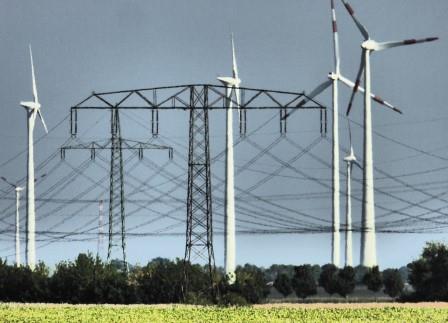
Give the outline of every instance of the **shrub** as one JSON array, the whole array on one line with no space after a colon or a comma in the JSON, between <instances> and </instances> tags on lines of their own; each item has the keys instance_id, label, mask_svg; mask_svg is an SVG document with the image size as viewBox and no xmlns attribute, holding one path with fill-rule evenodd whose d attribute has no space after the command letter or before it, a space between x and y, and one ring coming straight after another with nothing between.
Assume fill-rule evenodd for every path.
<instances>
[{"instance_id":1,"label":"shrub","mask_svg":"<svg viewBox=\"0 0 448 323\"><path fill-rule=\"evenodd\" d=\"M295 267L295 274L292 283L295 292L298 297L304 299L309 296L317 294L317 286L315 281L313 268L309 265L303 265Z\"/></svg>"},{"instance_id":2,"label":"shrub","mask_svg":"<svg viewBox=\"0 0 448 323\"><path fill-rule=\"evenodd\" d=\"M327 264L321 267L321 273L319 277L319 285L324 288L327 293L331 295L337 292L336 289L336 274L338 270L336 266L332 264Z\"/></svg>"},{"instance_id":3,"label":"shrub","mask_svg":"<svg viewBox=\"0 0 448 323\"><path fill-rule=\"evenodd\" d=\"M335 286L334 290L340 295L344 297L348 296L347 295L352 293L355 287L355 271L352 267L348 266L344 267L344 268L337 271Z\"/></svg>"},{"instance_id":4,"label":"shrub","mask_svg":"<svg viewBox=\"0 0 448 323\"><path fill-rule=\"evenodd\" d=\"M136 273L136 279L139 286L139 296L142 302L147 303L167 303L180 302L182 299L183 264L181 261L173 262L167 259L159 258L155 258L145 266L141 268L139 273Z\"/></svg>"},{"instance_id":5,"label":"shrub","mask_svg":"<svg viewBox=\"0 0 448 323\"><path fill-rule=\"evenodd\" d=\"M264 276L263 271L259 268L253 265L246 264L242 267L238 266L236 270L236 280L234 284L230 286L229 292L234 292L239 294L246 299L247 302L252 304L259 303L263 299L269 294L270 289Z\"/></svg>"},{"instance_id":6,"label":"shrub","mask_svg":"<svg viewBox=\"0 0 448 323\"><path fill-rule=\"evenodd\" d=\"M396 297L401 295L402 291L403 291L404 285L401 274L400 274L399 270L395 269L387 269L383 271L383 273L384 293L388 295L393 298L397 298Z\"/></svg>"},{"instance_id":7,"label":"shrub","mask_svg":"<svg viewBox=\"0 0 448 323\"><path fill-rule=\"evenodd\" d=\"M409 271L409 281L415 290L415 298L419 300L436 301L444 301L448 300L448 248L446 245L439 243L427 243L420 258L412 263L408 264Z\"/></svg>"},{"instance_id":8,"label":"shrub","mask_svg":"<svg viewBox=\"0 0 448 323\"><path fill-rule=\"evenodd\" d=\"M374 292L376 292L380 291L382 286L383 286L383 281L382 276L377 265L373 267L368 269L363 279L363 283L367 286L368 289Z\"/></svg>"},{"instance_id":9,"label":"shrub","mask_svg":"<svg viewBox=\"0 0 448 323\"><path fill-rule=\"evenodd\" d=\"M287 276L289 275L282 273L284 274L278 274L278 275L274 282L274 287L285 297L292 293L291 279Z\"/></svg>"}]
</instances>

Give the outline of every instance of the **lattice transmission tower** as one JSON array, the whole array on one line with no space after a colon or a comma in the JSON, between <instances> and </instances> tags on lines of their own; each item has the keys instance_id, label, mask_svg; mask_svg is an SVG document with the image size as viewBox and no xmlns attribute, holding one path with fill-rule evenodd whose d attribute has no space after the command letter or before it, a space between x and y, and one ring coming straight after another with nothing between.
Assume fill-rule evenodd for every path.
<instances>
[{"instance_id":1,"label":"lattice transmission tower","mask_svg":"<svg viewBox=\"0 0 448 323\"><path fill-rule=\"evenodd\" d=\"M209 112L215 110L226 111L228 99L225 86L208 84L191 84L98 93L94 93L72 108L71 123L72 131L77 129L77 111L85 109L132 109L151 110L151 128L153 136L158 134L159 118L158 111L163 110L177 110L189 112L188 176L187 182L186 217L186 236L184 260L185 267L184 284L184 293L188 288L189 279L188 272L189 264L198 260L205 262L208 267L210 280L209 289L214 289L215 260L213 246L213 224L209 130ZM327 132L327 108L302 92L292 92L240 87L242 101L239 105L232 97L233 108L239 111L239 132L242 139L247 135L247 113L266 110L275 110L279 112L278 119L281 137L287 134L287 116L296 110L309 111L320 111L320 132L323 137ZM115 104L109 103L118 95L122 98ZM111 176L116 173L115 178L120 177L119 171L111 172ZM124 141L121 139L121 150L125 149ZM120 169L119 161L113 170Z\"/></svg>"},{"instance_id":2,"label":"lattice transmission tower","mask_svg":"<svg viewBox=\"0 0 448 323\"><path fill-rule=\"evenodd\" d=\"M96 150L110 150L110 175L109 198L108 231L108 244L107 261L113 260L112 259L114 249L119 249L124 270L127 270L126 241L126 225L124 175L123 150L136 150L140 159L143 159L143 151L148 149L165 150L169 150L169 157L171 160L173 153L172 148L164 145L157 145L146 142L141 142L122 138L121 132L119 107L108 102L107 100L100 99L109 105L103 109L110 110L110 140L104 144L100 144L94 141L89 143L84 143L77 139L78 119L77 115L78 107L71 108L71 132L72 138L77 143L71 143L61 147L61 155L64 159L66 150L89 149L91 154L91 159L95 159L96 154ZM84 107L81 109L100 109L97 107ZM157 114L152 113L152 118L158 118ZM153 138L157 135L154 131L154 126L152 132ZM151 121L154 125L155 120ZM95 92L92 96L96 96ZM158 124L156 129L158 132Z\"/></svg>"},{"instance_id":3,"label":"lattice transmission tower","mask_svg":"<svg viewBox=\"0 0 448 323\"><path fill-rule=\"evenodd\" d=\"M187 209L186 242L184 259L185 265L185 282L184 287L186 292L188 289L188 265L194 260L204 260L208 266L210 285L214 289L214 283L215 261L213 247L212 208L212 199L210 165L209 126L208 111L208 90L197 91L194 87L190 91L189 145L188 160L188 176ZM199 105L202 108L194 108Z\"/></svg>"},{"instance_id":4,"label":"lattice transmission tower","mask_svg":"<svg viewBox=\"0 0 448 323\"><path fill-rule=\"evenodd\" d=\"M119 109L111 109L111 147L110 168L109 221L108 231L109 235L107 259L110 260L112 253L112 249L116 247L121 247L123 264L126 264L126 241L125 218L124 191L123 166L122 140L119 113Z\"/></svg>"}]
</instances>

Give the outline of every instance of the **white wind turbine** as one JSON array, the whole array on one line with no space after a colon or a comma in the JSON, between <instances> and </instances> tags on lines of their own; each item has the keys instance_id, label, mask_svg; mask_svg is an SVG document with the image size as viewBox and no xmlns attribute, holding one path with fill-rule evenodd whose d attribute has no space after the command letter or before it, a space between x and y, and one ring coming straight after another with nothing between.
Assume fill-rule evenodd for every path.
<instances>
[{"instance_id":1,"label":"white wind turbine","mask_svg":"<svg viewBox=\"0 0 448 323\"><path fill-rule=\"evenodd\" d=\"M355 156L352 144L352 140L350 126L350 122L348 125L349 132L350 148L350 154L344 158L347 167L346 174L346 227L345 234L346 232L345 241L345 266L353 266L353 260L352 253L353 255L352 232L352 222L351 191L351 176L353 164L359 165Z\"/></svg>"},{"instance_id":2,"label":"white wind turbine","mask_svg":"<svg viewBox=\"0 0 448 323\"><path fill-rule=\"evenodd\" d=\"M235 208L234 185L234 166L233 143L233 108L232 93L234 90L238 109L240 106L240 95L239 86L241 82L238 76L238 72L234 44L233 33L231 37L232 54L233 76L231 77L218 77L218 80L226 86L226 144L225 167L225 252L225 271L228 278L228 282L232 285L235 281L236 255L235 232Z\"/></svg>"},{"instance_id":3,"label":"white wind turbine","mask_svg":"<svg viewBox=\"0 0 448 323\"><path fill-rule=\"evenodd\" d=\"M40 110L41 106L38 99L33 60L31 45L29 47L31 64L32 80L33 101L20 102L20 105L27 110L28 142L27 174L27 181L26 188L27 194L26 233L26 260L27 264L31 269L35 268L36 259L35 244L35 195L34 186L35 182L34 167L34 138L33 134L34 130L36 117L39 116L39 117L47 134L48 131Z\"/></svg>"},{"instance_id":4,"label":"white wind turbine","mask_svg":"<svg viewBox=\"0 0 448 323\"><path fill-rule=\"evenodd\" d=\"M328 74L328 80L317 86L306 98L299 102L297 106L302 106L331 86L332 86L332 105L333 109L332 120L332 251L331 256L333 265L339 266L340 258L340 199L339 158L339 132L338 85L338 80L351 89L357 87L359 91L364 92L363 88L343 76L340 71L340 60L339 41L334 0L330 0L332 21L334 59L335 71ZM370 96L376 101L386 107L401 113L399 109L375 95L371 93ZM298 110L293 110L283 117L286 118Z\"/></svg>"},{"instance_id":5,"label":"white wind turbine","mask_svg":"<svg viewBox=\"0 0 448 323\"><path fill-rule=\"evenodd\" d=\"M432 37L421 39L410 39L402 41L382 42L378 42L370 38L368 31L359 21L356 17L353 9L347 1L341 0L365 40L361 45L362 51L361 62L356 81L347 111L347 115L349 114L353 101L355 95L358 90L362 73L364 72L364 81L365 85L364 100L364 143L363 166L363 195L362 218L361 247L361 266L372 267L377 265L375 227L374 190L373 165L372 136L371 101L371 77L370 56L371 52L378 51L400 46L411 45L419 43L435 41L438 37ZM378 97L378 101L382 101Z\"/></svg>"},{"instance_id":6,"label":"white wind turbine","mask_svg":"<svg viewBox=\"0 0 448 323\"><path fill-rule=\"evenodd\" d=\"M19 214L20 200L20 193L24 188L10 182L4 177L0 177L1 179L13 188L14 188L16 197L16 203L15 224L15 261L17 266L21 266L20 247L20 218Z\"/></svg>"}]
</instances>

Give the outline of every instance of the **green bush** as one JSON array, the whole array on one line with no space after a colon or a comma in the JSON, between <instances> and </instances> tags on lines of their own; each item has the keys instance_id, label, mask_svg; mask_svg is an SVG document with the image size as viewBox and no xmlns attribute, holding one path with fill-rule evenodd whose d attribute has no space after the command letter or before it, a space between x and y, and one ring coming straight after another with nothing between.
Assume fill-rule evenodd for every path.
<instances>
[{"instance_id":1,"label":"green bush","mask_svg":"<svg viewBox=\"0 0 448 323\"><path fill-rule=\"evenodd\" d=\"M352 293L355 287L355 271L352 267L348 266L338 270L336 276L336 280L334 284L335 286L334 288L335 292L344 297L348 296L347 295Z\"/></svg>"},{"instance_id":2,"label":"green bush","mask_svg":"<svg viewBox=\"0 0 448 323\"><path fill-rule=\"evenodd\" d=\"M274 287L285 297L292 293L291 279L287 276L289 275L282 273L281 275L280 272L274 282Z\"/></svg>"},{"instance_id":3,"label":"green bush","mask_svg":"<svg viewBox=\"0 0 448 323\"><path fill-rule=\"evenodd\" d=\"M303 265L295 267L295 274L292 283L295 292L298 297L304 299L309 296L317 294L317 285L314 276L314 272L313 268L309 265Z\"/></svg>"},{"instance_id":4,"label":"green bush","mask_svg":"<svg viewBox=\"0 0 448 323\"><path fill-rule=\"evenodd\" d=\"M420 258L412 263L408 264L409 271L409 281L415 290L414 296L417 300L436 301L448 301L448 248L446 245L439 243L427 243Z\"/></svg>"},{"instance_id":5,"label":"green bush","mask_svg":"<svg viewBox=\"0 0 448 323\"><path fill-rule=\"evenodd\" d=\"M401 274L400 274L399 270L395 269L387 269L383 271L383 273L384 293L388 295L393 298L395 298L401 295L402 291L403 291L404 285Z\"/></svg>"},{"instance_id":6,"label":"green bush","mask_svg":"<svg viewBox=\"0 0 448 323\"><path fill-rule=\"evenodd\" d=\"M374 292L376 292L380 291L383 285L383 279L380 271L379 270L378 266L374 266L374 267L368 269L363 279L363 283L366 285L368 289Z\"/></svg>"},{"instance_id":7,"label":"green bush","mask_svg":"<svg viewBox=\"0 0 448 323\"><path fill-rule=\"evenodd\" d=\"M319 278L319 285L324 288L327 293L331 295L337 292L336 287L336 276L338 269L335 265L331 264L327 264L323 266L322 265L321 272Z\"/></svg>"}]
</instances>

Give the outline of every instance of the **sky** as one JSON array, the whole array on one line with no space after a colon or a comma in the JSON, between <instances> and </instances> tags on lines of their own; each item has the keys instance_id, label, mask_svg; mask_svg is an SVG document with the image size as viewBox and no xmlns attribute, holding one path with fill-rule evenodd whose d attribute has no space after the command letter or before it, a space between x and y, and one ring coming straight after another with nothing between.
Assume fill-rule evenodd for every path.
<instances>
[{"instance_id":1,"label":"sky","mask_svg":"<svg viewBox=\"0 0 448 323\"><path fill-rule=\"evenodd\" d=\"M0 81L1 114L0 123L0 175L22 184L26 171L26 117L18 102L32 98L28 44L32 45L42 112L51 131L46 136L40 124L36 124L36 164L42 164L36 173L48 175L37 183L37 229L54 234L92 229L89 234L54 240L46 234L38 238L37 258L50 264L73 258L80 252L97 252L98 200L108 198L108 152L101 152L95 161L90 161L90 152L72 151L61 161L57 149L69 140L69 108L94 92L200 83L218 84L216 76L231 74L230 33L234 32L240 78L244 87L309 92L334 68L329 0L235 1L176 0L162 1L49 1L1 1L0 6ZM446 133L448 93L444 89L448 52L448 3L443 0L386 0L368 1L352 0L357 15L375 40L382 41L438 36L438 42L393 49L372 55L372 91L401 108L404 113L400 115L373 104L375 181L378 225L385 231L423 230L423 233L381 233L377 235L378 261L381 267L399 267L417 258L427 240L447 241L446 216L448 212L447 182L448 178ZM289 227L305 228L311 220L300 213L320 218L317 223L328 227L331 219L331 199L330 190L331 130L324 139L319 135L318 114L297 112L289 121L287 138L278 139L278 121L274 120L255 132L275 112L250 112L248 128L255 133L235 148L236 184L243 192L280 167L279 159L286 162L300 152L289 140L303 148L320 139L310 152L251 192L264 200L258 204L242 193L236 195L237 229L277 229ZM128 112L122 116L122 135L127 138L174 146L174 160L170 164L165 153L145 152L146 164L131 155L125 155L127 228L132 232L169 234L144 237L127 237L127 253L130 263L143 263L155 257L183 258L185 245L185 225L186 169L188 118L187 112L162 112L159 138L152 138L148 130L149 114L145 112ZM274 263L329 263L331 235L327 233L237 235L237 262L268 266ZM223 191L219 184L223 177L224 113L212 112L210 118L210 141L214 190L215 263L223 265L222 207ZM359 65L361 36L340 2L336 0L343 75L353 80ZM0 256L12 261L14 253L12 226L14 219L13 192L2 183L0 195L0 225L4 232L0 241ZM86 142L107 140L109 116L101 112L85 113L79 119L79 139ZM362 98L358 95L351 115L355 153L362 157ZM340 146L348 147L347 121L343 116L351 91L340 85ZM354 169L354 222L360 222L361 171ZM328 108L331 121L331 91L327 90L317 99ZM354 233L354 262L359 264L359 235ZM254 143L271 151L245 167L259 152ZM100 255L105 256L106 238L100 249ZM346 211L341 193L341 216ZM403 212L390 215L384 208ZM169 215L157 221L150 220L162 214ZM341 188L345 187L345 177L341 175ZM22 200L21 217L25 214ZM423 220L414 219L424 213Z\"/></svg>"}]
</instances>

